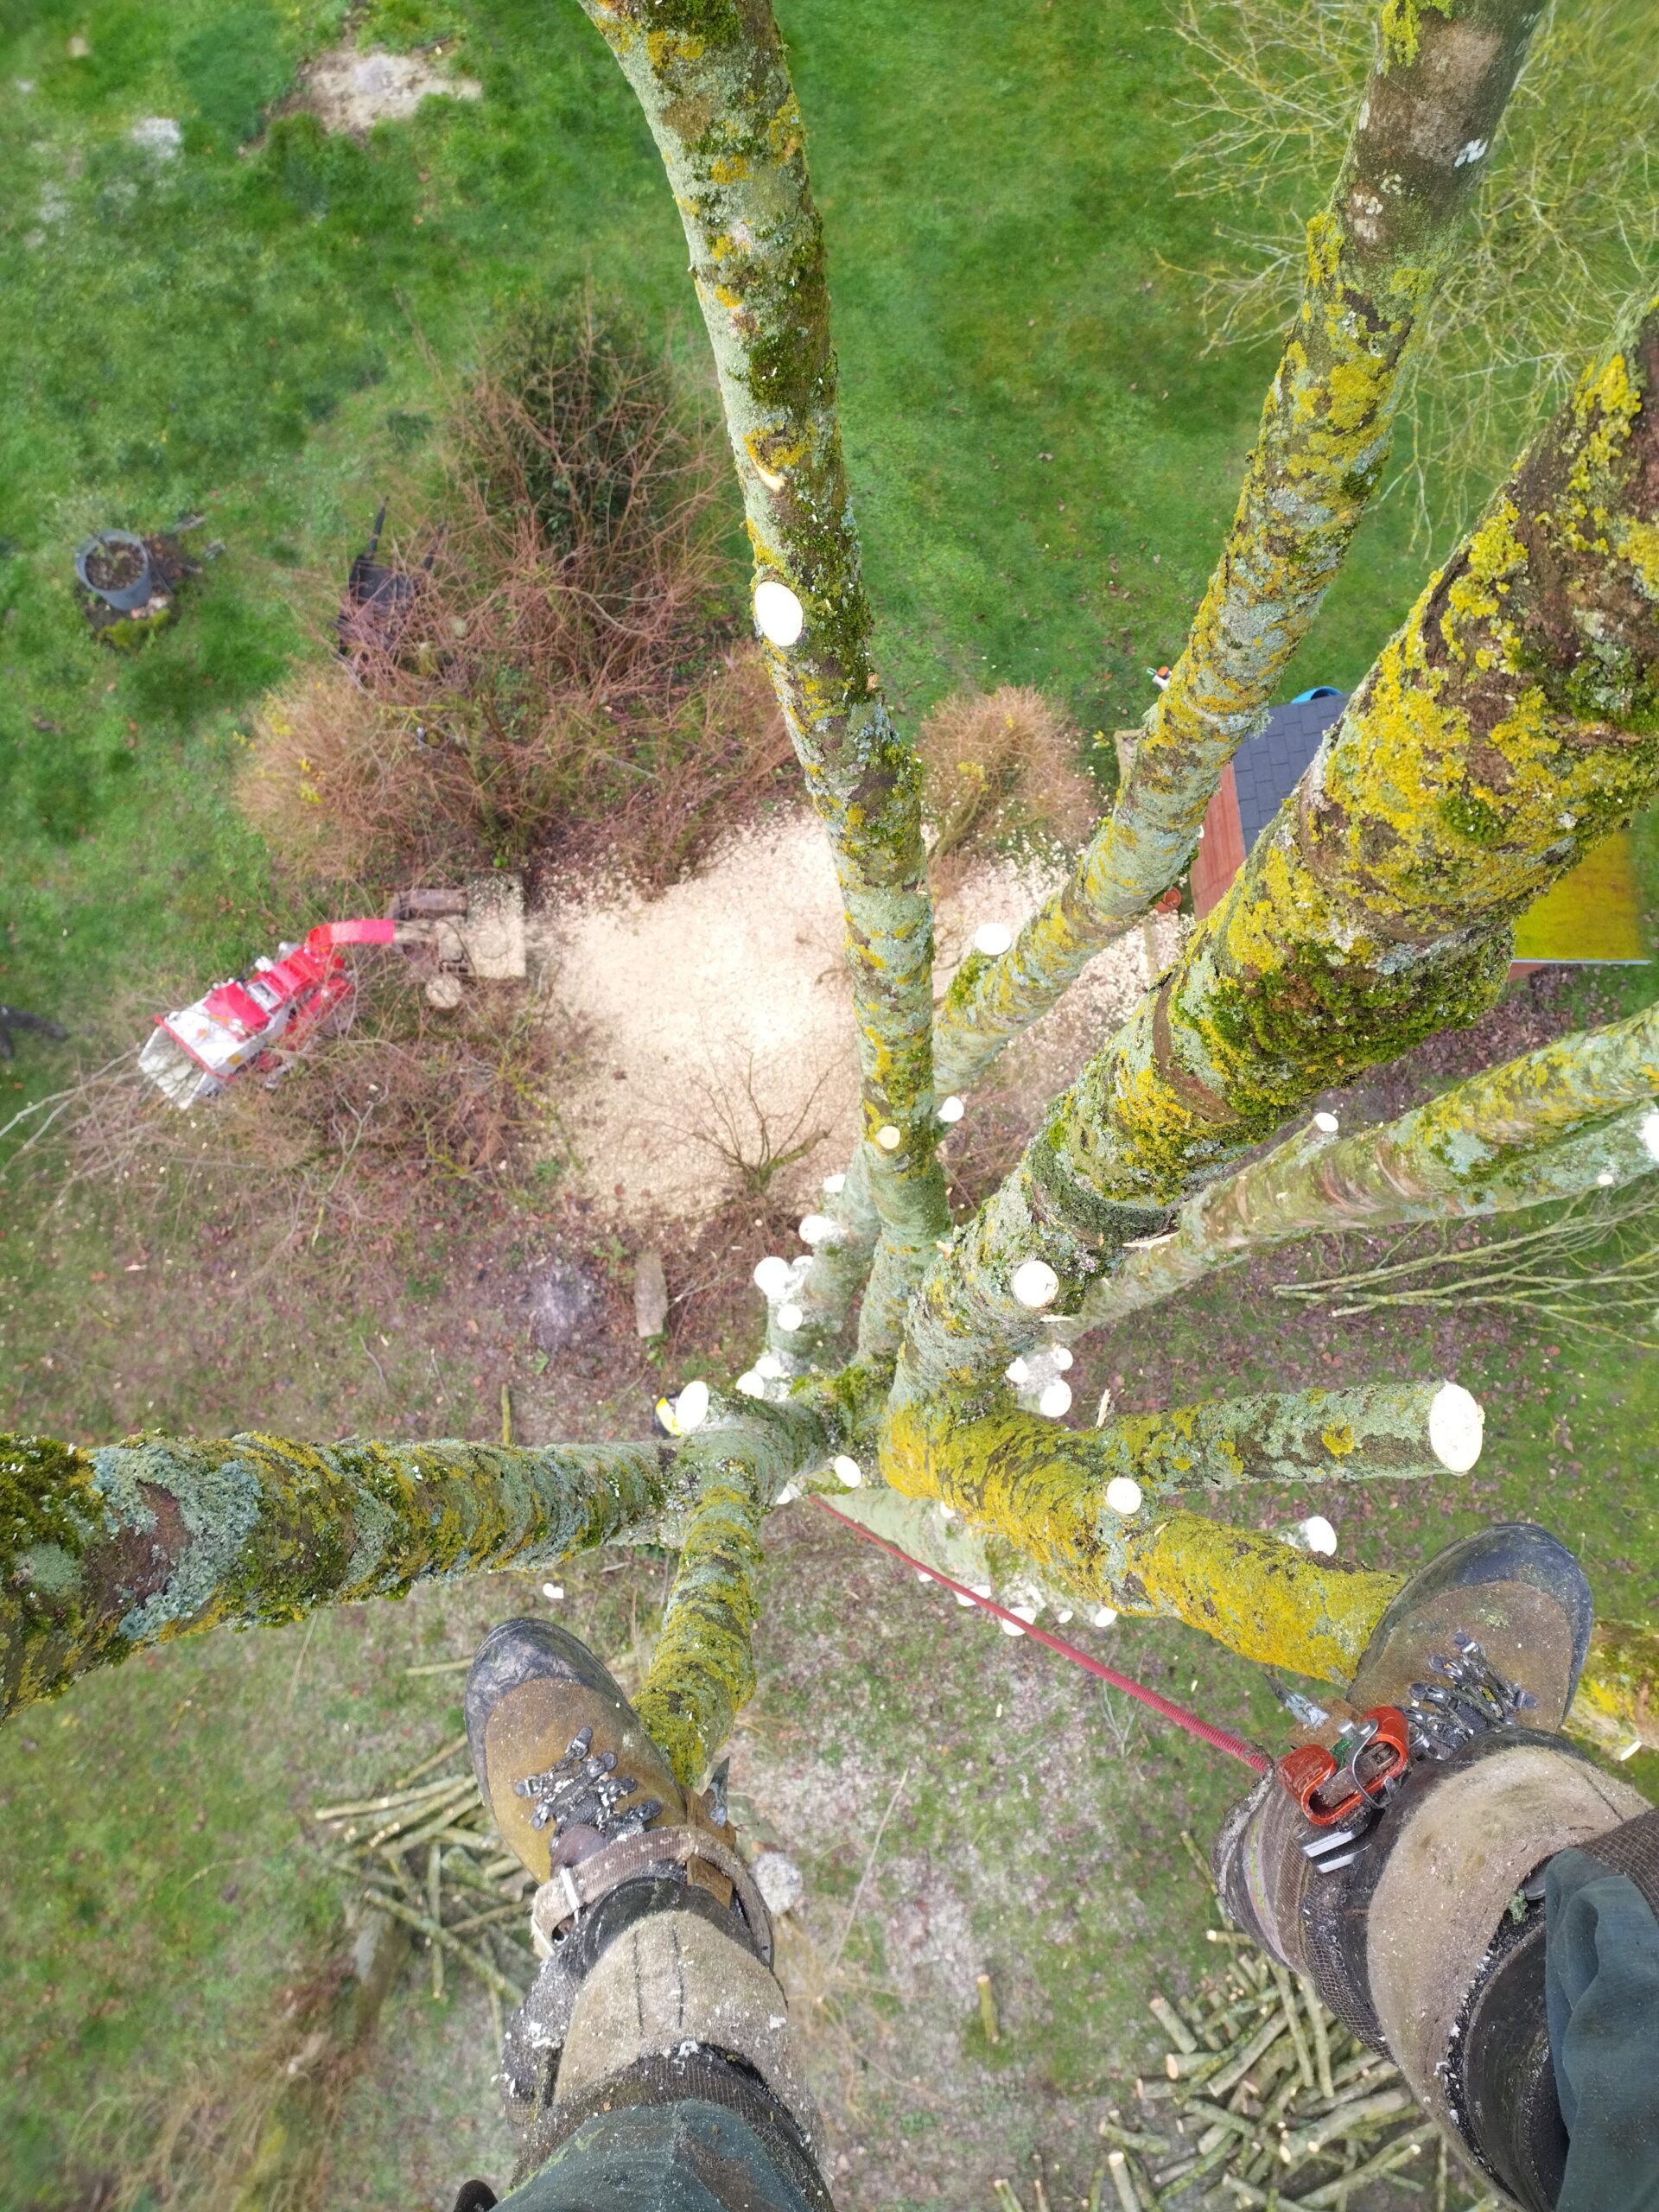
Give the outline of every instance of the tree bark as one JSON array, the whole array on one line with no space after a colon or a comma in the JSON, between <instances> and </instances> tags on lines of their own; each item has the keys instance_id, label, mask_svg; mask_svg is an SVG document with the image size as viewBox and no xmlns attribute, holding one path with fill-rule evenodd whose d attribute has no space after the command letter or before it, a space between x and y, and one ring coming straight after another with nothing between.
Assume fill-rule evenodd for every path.
<instances>
[{"instance_id":1,"label":"tree bark","mask_svg":"<svg viewBox=\"0 0 1659 2212\"><path fill-rule=\"evenodd\" d=\"M156 1643L213 1627L290 1621L323 1604L406 1594L415 1583L514 1565L551 1565L693 1499L697 1459L683 1467L667 1441L518 1449L454 1442L389 1444L353 1440L327 1447L247 1434L215 1442L147 1436L88 1451L41 1438L0 1438L0 1715L60 1690L81 1674ZM741 1423L772 1485L837 1447L818 1412L807 1403L763 1408L741 1399L711 1417Z\"/></svg>"},{"instance_id":2,"label":"tree bark","mask_svg":"<svg viewBox=\"0 0 1659 2212\"><path fill-rule=\"evenodd\" d=\"M1101 947L1139 917L1184 869L1223 770L1242 741L1255 733L1339 569L1386 464L1406 361L1426 310L1455 265L1455 247L1541 10L1533 0L1446 0L1433 10L1382 9L1379 53L1330 205L1309 224L1304 297L1268 394L1231 530L1170 682L1152 709L1116 804L1065 883L1026 925L1007 955L965 966L954 981L938 1022L935 1050L941 1089L966 1090L1010 1039L1049 1007Z\"/></svg>"},{"instance_id":3,"label":"tree bark","mask_svg":"<svg viewBox=\"0 0 1659 2212\"><path fill-rule=\"evenodd\" d=\"M1179 962L1050 1113L1014 1172L930 1270L912 1310L896 1390L978 1392L1051 1324L1015 1294L1015 1274L1035 1261L1052 1273L1046 1313L1080 1321L1086 1295L1127 1243L1164 1231L1168 1209L1315 1096L1443 1029L1464 1026L1494 1001L1507 977L1512 920L1590 849L1646 803L1659 783L1659 407L1648 404L1659 364L1658 307L1593 369L1382 653L1226 896L1190 938Z\"/></svg>"},{"instance_id":4,"label":"tree bark","mask_svg":"<svg viewBox=\"0 0 1659 2212\"><path fill-rule=\"evenodd\" d=\"M683 1787L694 1789L755 1687L751 1636L759 1612L758 1579L762 1560L760 1529L768 1506L792 1468L757 1466L753 1453L721 1449L717 1440L690 1455L698 1464L698 1492L684 1529L678 1563L647 1676L635 1707Z\"/></svg>"},{"instance_id":5,"label":"tree bark","mask_svg":"<svg viewBox=\"0 0 1659 2212\"><path fill-rule=\"evenodd\" d=\"M822 225L810 189L800 112L767 0L582 0L633 90L662 157L684 229L744 502L759 594L783 587L801 618L798 639L766 643L771 671L814 807L828 834L843 900L862 1077L864 1182L897 1264L895 1281L861 1320L861 1349L892 1349L905 1295L949 1222L932 1102L932 919L920 822L918 762L890 720L868 651L871 624L842 455ZM815 1298L815 1313L830 1305L830 1285Z\"/></svg>"},{"instance_id":6,"label":"tree bark","mask_svg":"<svg viewBox=\"0 0 1659 2212\"><path fill-rule=\"evenodd\" d=\"M1123 1251L1117 1268L1091 1284L1078 1316L1084 1329L1108 1326L1226 1267L1291 1242L1319 1235L1483 1217L1622 1185L1659 1167L1659 1011L1651 1007L1618 1025L1558 1039L1541 1051L1476 1076L1394 1122L1340 1138L1312 1128L1186 1200L1168 1234Z\"/></svg>"},{"instance_id":7,"label":"tree bark","mask_svg":"<svg viewBox=\"0 0 1659 2212\"><path fill-rule=\"evenodd\" d=\"M945 1400L895 1407L882 1433L882 1465L893 1488L912 1497L935 1497L1000 1538L1082 1602L1109 1605L1122 1611L1169 1613L1211 1631L1235 1598L1246 1613L1268 1601L1238 1588L1229 1599L1206 1586L1216 1541L1195 1516L1160 1515L1166 1500L1187 1491L1230 1489L1247 1483L1419 1478L1469 1468L1478 1449L1478 1412L1465 1391L1435 1382L1254 1396L1111 1420L1095 1431L1072 1431L1020 1412L957 1419ZM1278 1557L1299 1558L1277 1541L1259 1558L1276 1568L1267 1586L1281 1589ZM1176 1545L1185 1534L1198 1545L1190 1568L1181 1567ZM1258 1556L1249 1543L1227 1555L1244 1567ZM1274 1629L1283 1664L1283 1637L1301 1632L1281 1620ZM1240 1532L1217 1530L1226 1543Z\"/></svg>"}]
</instances>

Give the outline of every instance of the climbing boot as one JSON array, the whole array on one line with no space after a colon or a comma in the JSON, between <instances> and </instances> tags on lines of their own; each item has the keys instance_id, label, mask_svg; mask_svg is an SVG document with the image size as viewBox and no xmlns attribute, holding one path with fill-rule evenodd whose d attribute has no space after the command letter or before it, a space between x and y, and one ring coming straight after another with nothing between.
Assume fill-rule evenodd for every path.
<instances>
[{"instance_id":1,"label":"climbing boot","mask_svg":"<svg viewBox=\"0 0 1659 2212\"><path fill-rule=\"evenodd\" d=\"M1269 1774L1225 1822L1214 1859L1226 1908L1274 1956L1312 1980L1328 2008L1399 2066L1413 2092L1492 2179L1532 2212L1549 2212L1564 2165L1567 2144L1554 2091L1543 2003L1544 1870L1553 1854L1587 1843L1647 1809L1634 1792L1602 1772L1558 1732L1579 1682L1592 1622L1588 1586L1572 1553L1546 1529L1506 1523L1453 1544L1412 1577L1383 1614L1330 1722L1306 1740L1323 1743L1339 1766L1333 1787L1351 1809L1322 1823L1312 1816L1330 1808L1298 1792L1288 1761ZM1376 1758L1363 1716L1391 1708L1396 1750ZM1368 1770L1378 1779L1356 1796Z\"/></svg>"},{"instance_id":2,"label":"climbing boot","mask_svg":"<svg viewBox=\"0 0 1659 2212\"><path fill-rule=\"evenodd\" d=\"M690 1817L689 1800L608 1670L580 1640L555 1624L534 1619L512 1619L489 1631L474 1658L463 1694L467 1733L478 1785L505 1845L541 1885L559 1867L578 1864L607 1845L656 1827L683 1827Z\"/></svg>"},{"instance_id":3,"label":"climbing boot","mask_svg":"<svg viewBox=\"0 0 1659 2212\"><path fill-rule=\"evenodd\" d=\"M671 2075L683 2093L727 2105L781 2131L805 2159L818 2122L788 2050L786 2002L772 1973L770 1917L717 1802L681 1786L613 1677L579 1639L551 1624L520 1618L499 1625L485 1638L468 1675L464 1701L468 1740L480 1789L507 1846L538 1883L531 1910L532 1941L543 1965L528 1997L507 2024L502 2072L508 2113L518 2129L526 2167L550 2158L597 2103L658 2099Z\"/></svg>"}]
</instances>

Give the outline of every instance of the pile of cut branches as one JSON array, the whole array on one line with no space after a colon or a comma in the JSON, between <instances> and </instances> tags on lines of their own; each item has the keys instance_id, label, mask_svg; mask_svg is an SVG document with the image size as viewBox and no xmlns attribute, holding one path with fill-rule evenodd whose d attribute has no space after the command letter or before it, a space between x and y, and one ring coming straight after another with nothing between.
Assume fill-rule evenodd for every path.
<instances>
[{"instance_id":1,"label":"pile of cut branches","mask_svg":"<svg viewBox=\"0 0 1659 2212\"><path fill-rule=\"evenodd\" d=\"M359 1885L364 1903L407 1926L429 1958L433 1998L442 1997L449 1961L482 1983L489 1997L498 2040L503 2025L502 2006L518 2005L536 1969L530 1942L528 1900L533 1880L515 1856L505 1850L480 1797L463 1736L449 1742L380 1792L314 1809L313 1821L326 1834L321 1851L326 1862Z\"/></svg>"},{"instance_id":2,"label":"pile of cut branches","mask_svg":"<svg viewBox=\"0 0 1659 2212\"><path fill-rule=\"evenodd\" d=\"M1179 2004L1158 1993L1147 2007L1168 2041L1161 2079L1136 2079L1135 2113L1114 2106L1098 2129L1106 2151L1090 2181L1085 2212L1146 2212L1224 2206L1246 2212L1348 2212L1352 2199L1374 2203L1382 2184L1425 2197L1436 2212L1498 2212L1497 2195L1472 2196L1441 2134L1416 2103L1400 2073L1326 2011L1313 1989L1231 1928L1211 1927L1206 1936L1226 1957L1222 1971L1202 1980L1196 1998ZM1033 2212L1058 2212L1053 2183L1039 2177L1033 2182ZM1011 2182L994 2183L998 2212L1029 2212ZM1210 1879L1196 1846L1185 1832L1181 1840Z\"/></svg>"}]
</instances>

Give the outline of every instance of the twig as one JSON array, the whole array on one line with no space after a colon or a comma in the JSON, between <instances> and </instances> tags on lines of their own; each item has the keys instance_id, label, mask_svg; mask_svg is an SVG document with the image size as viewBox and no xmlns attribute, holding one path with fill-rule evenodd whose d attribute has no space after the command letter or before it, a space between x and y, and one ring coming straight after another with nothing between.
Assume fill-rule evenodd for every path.
<instances>
[{"instance_id":1,"label":"twig","mask_svg":"<svg viewBox=\"0 0 1659 2212\"><path fill-rule=\"evenodd\" d=\"M442 1846L435 1840L429 1846L427 1865L427 1897L429 1917L434 1923L442 1923ZM443 1948L435 1943L431 1946L431 1995L435 2002L442 2000L443 1994Z\"/></svg>"},{"instance_id":2,"label":"twig","mask_svg":"<svg viewBox=\"0 0 1659 2212\"><path fill-rule=\"evenodd\" d=\"M522 2001L522 1993L496 1967L425 1914L386 1891L372 1887L365 1891L378 1907L436 1944L443 1945L469 1971L515 2007Z\"/></svg>"},{"instance_id":3,"label":"twig","mask_svg":"<svg viewBox=\"0 0 1659 2212\"><path fill-rule=\"evenodd\" d=\"M826 1967L826 1977L832 1976L836 1970L852 1926L856 1919L862 1897L885 1828L908 1781L911 1766L907 1764L892 1793L875 1830L865 1863L834 1953Z\"/></svg>"},{"instance_id":4,"label":"twig","mask_svg":"<svg viewBox=\"0 0 1659 2212\"><path fill-rule=\"evenodd\" d=\"M417 1789L402 1786L378 1797L315 1808L312 1817L318 1821L329 1822L353 1816L361 1816L393 1810L406 1806L433 1802L446 1792L457 1789L468 1777L448 1776ZM446 1746L442 1757L450 1756L450 1747Z\"/></svg>"}]
</instances>

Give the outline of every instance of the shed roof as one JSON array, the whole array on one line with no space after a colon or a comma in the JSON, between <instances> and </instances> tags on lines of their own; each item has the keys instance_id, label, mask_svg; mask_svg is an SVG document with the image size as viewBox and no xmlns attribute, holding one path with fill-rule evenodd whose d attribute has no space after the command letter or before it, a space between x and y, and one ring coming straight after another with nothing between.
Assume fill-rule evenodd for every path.
<instances>
[{"instance_id":1,"label":"shed roof","mask_svg":"<svg viewBox=\"0 0 1659 2212\"><path fill-rule=\"evenodd\" d=\"M1300 780L1326 730L1339 718L1348 695L1331 692L1324 696L1290 702L1272 709L1261 732L1241 746L1232 762L1240 825L1246 853Z\"/></svg>"}]
</instances>

